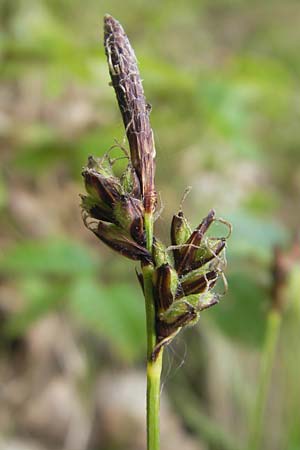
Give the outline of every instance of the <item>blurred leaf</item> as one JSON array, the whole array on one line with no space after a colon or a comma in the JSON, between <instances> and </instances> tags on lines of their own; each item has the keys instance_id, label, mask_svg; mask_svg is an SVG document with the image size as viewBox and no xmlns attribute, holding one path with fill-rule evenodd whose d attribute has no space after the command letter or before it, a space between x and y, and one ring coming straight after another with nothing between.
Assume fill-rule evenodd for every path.
<instances>
[{"instance_id":1,"label":"blurred leaf","mask_svg":"<svg viewBox=\"0 0 300 450\"><path fill-rule=\"evenodd\" d=\"M6 205L7 199L7 190L6 185L3 178L0 173L0 211Z\"/></svg>"},{"instance_id":2,"label":"blurred leaf","mask_svg":"<svg viewBox=\"0 0 300 450\"><path fill-rule=\"evenodd\" d=\"M22 309L13 315L6 325L5 331L10 336L16 336L23 335L33 323L44 315L48 313L53 309L57 308L61 301L64 300L67 290L66 284L56 283L50 283L40 278L34 278L30 277L21 281L20 286L22 293L24 297L25 303Z\"/></svg>"},{"instance_id":3,"label":"blurred leaf","mask_svg":"<svg viewBox=\"0 0 300 450\"><path fill-rule=\"evenodd\" d=\"M212 309L209 314L209 317L213 318L221 330L228 336L245 344L259 346L263 343L265 324L265 314L267 310L269 301L268 294L265 290L258 285L257 280L253 277L251 273L236 272L228 276L229 291L217 307Z\"/></svg>"},{"instance_id":4,"label":"blurred leaf","mask_svg":"<svg viewBox=\"0 0 300 450\"><path fill-rule=\"evenodd\" d=\"M284 228L274 221L260 219L240 210L239 212L231 215L227 215L227 219L233 224L233 231L229 247L230 255L242 255L247 258L254 257L266 262L268 263L272 254L272 250L275 245L283 244L287 240L288 235Z\"/></svg>"},{"instance_id":5,"label":"blurred leaf","mask_svg":"<svg viewBox=\"0 0 300 450\"><path fill-rule=\"evenodd\" d=\"M138 295L138 292L129 285L125 284L120 284L105 288L91 278L81 278L77 279L73 287L70 297L70 306L73 313L78 320L84 325L89 327L94 333L98 333L102 336L107 339L111 347L125 360L131 360L140 355L144 351L146 340L144 326L144 304L142 295Z\"/></svg>"},{"instance_id":6,"label":"blurred leaf","mask_svg":"<svg viewBox=\"0 0 300 450\"><path fill-rule=\"evenodd\" d=\"M289 104L288 100L290 90L293 89L293 77L286 66L278 59L265 58L259 54L256 58L250 55L236 59L232 67L234 75L237 79L239 83L242 83L254 92L255 96L251 98L251 104L255 103L255 107L259 109L258 113L267 114L272 117L281 116L284 111L288 112ZM275 88L277 93L275 97L274 93Z\"/></svg>"},{"instance_id":7,"label":"blurred leaf","mask_svg":"<svg viewBox=\"0 0 300 450\"><path fill-rule=\"evenodd\" d=\"M83 134L76 147L74 152L73 148L72 164L77 173L80 173L82 168L83 164L86 164L88 156L92 155L97 157L101 157L109 150L111 146L115 144L114 138L116 140L118 136L123 138L124 134L123 129L119 123L118 126L100 127L96 129L93 129L88 132Z\"/></svg>"},{"instance_id":8,"label":"blurred leaf","mask_svg":"<svg viewBox=\"0 0 300 450\"><path fill-rule=\"evenodd\" d=\"M213 448L220 450L241 450L242 446L236 442L236 438L223 429L221 425L209 417L208 412L202 407L200 405L199 399L194 397L191 390L183 386L177 386L172 392L172 400L178 413L183 419L187 427L193 431L202 441L204 439L207 444Z\"/></svg>"},{"instance_id":9,"label":"blurred leaf","mask_svg":"<svg viewBox=\"0 0 300 450\"><path fill-rule=\"evenodd\" d=\"M271 192L267 190L258 189L258 190L250 192L246 199L244 203L245 209L255 214L259 214L260 216L265 217L271 214L278 208L279 204L278 197L275 192Z\"/></svg>"},{"instance_id":10,"label":"blurred leaf","mask_svg":"<svg viewBox=\"0 0 300 450\"><path fill-rule=\"evenodd\" d=\"M147 73L148 75L145 81L145 86L149 85L149 89L153 90L153 95L157 95L160 102L164 97L168 96L168 100L175 102L181 99L183 102L185 96L193 96L195 86L197 81L194 75L178 66L169 64L164 60L160 60L156 57L151 59L145 55L140 66L141 73Z\"/></svg>"},{"instance_id":11,"label":"blurred leaf","mask_svg":"<svg viewBox=\"0 0 300 450\"><path fill-rule=\"evenodd\" d=\"M297 316L298 320L300 319L300 263L296 263L298 264L294 264L288 278L287 289L287 299L289 307L293 315Z\"/></svg>"},{"instance_id":12,"label":"blurred leaf","mask_svg":"<svg viewBox=\"0 0 300 450\"><path fill-rule=\"evenodd\" d=\"M35 146L30 146L19 152L13 160L13 164L15 168L24 172L32 175L38 170L41 174L45 171L47 171L54 165L58 163L62 165L64 162L66 166L70 159L70 155L73 150L68 142L64 143L62 140L58 141L53 140L48 143L45 142Z\"/></svg>"},{"instance_id":13,"label":"blurred leaf","mask_svg":"<svg viewBox=\"0 0 300 450\"><path fill-rule=\"evenodd\" d=\"M209 127L213 128L215 132L227 140L232 146L234 152L251 158L258 157L257 149L257 145L251 137L248 131L250 127L253 117L250 108L250 103L256 94L256 89L229 77L225 75L221 78L211 74L206 78L202 79L198 86L196 93L198 100L198 105L201 105L201 114L205 116Z\"/></svg>"},{"instance_id":14,"label":"blurred leaf","mask_svg":"<svg viewBox=\"0 0 300 450\"><path fill-rule=\"evenodd\" d=\"M0 254L0 272L7 274L37 274L62 276L78 275L94 273L98 266L96 260L90 251L80 244L60 238L54 238L43 241L24 241L5 251Z\"/></svg>"},{"instance_id":15,"label":"blurred leaf","mask_svg":"<svg viewBox=\"0 0 300 450\"><path fill-rule=\"evenodd\" d=\"M41 2L35 2L34 7L29 9L23 5L23 8L20 8L19 15L15 18L14 27L15 44L17 44L18 48L24 52L27 50L32 54L32 52L43 57L62 57L68 55L74 48L74 36L70 35L70 30L65 28L55 17L51 15L49 9Z\"/></svg>"}]
</instances>

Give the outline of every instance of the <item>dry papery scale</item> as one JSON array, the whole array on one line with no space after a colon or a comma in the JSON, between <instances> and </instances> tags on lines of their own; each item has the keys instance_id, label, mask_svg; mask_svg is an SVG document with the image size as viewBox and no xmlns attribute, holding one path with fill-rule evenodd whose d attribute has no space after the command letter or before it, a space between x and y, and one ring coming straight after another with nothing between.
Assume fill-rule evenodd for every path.
<instances>
[{"instance_id":1,"label":"dry papery scale","mask_svg":"<svg viewBox=\"0 0 300 450\"><path fill-rule=\"evenodd\" d=\"M154 183L155 165L155 146L149 118L151 108L146 101L134 51L120 23L111 16L107 14L104 19L104 43L112 86L115 92L127 136L130 152L124 151L129 161L122 175L118 177L114 173L114 163L109 152L102 158L90 158L82 173L87 193L81 196L81 205L85 225L103 242L117 252L128 258L141 263L141 272L136 272L145 297L147 334L147 450L157 450L159 446L159 409L160 379L163 349L183 327L194 324L199 320L200 312L218 303L220 295L213 291L219 278L224 278L223 272L226 264L225 255L226 242L231 232L231 226L225 221L217 218L213 208L194 231L191 228L181 208L173 217L170 230L171 244L167 247L153 235L154 216L157 204L157 197ZM207 231L214 222L221 222L229 227L228 236L222 237L208 237Z\"/></svg>"}]
</instances>

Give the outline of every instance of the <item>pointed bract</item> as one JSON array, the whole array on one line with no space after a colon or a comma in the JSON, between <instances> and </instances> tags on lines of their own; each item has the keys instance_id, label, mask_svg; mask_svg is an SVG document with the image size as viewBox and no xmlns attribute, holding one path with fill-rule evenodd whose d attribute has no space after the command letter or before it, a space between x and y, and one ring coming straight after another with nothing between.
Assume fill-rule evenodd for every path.
<instances>
[{"instance_id":1,"label":"pointed bract","mask_svg":"<svg viewBox=\"0 0 300 450\"><path fill-rule=\"evenodd\" d=\"M141 261L145 263L150 263L152 259L150 253L143 247L134 242L130 236L115 225L111 224L107 224L100 221L96 229L91 229L97 237L111 248L117 252L128 258L133 260L137 260Z\"/></svg>"},{"instance_id":2,"label":"pointed bract","mask_svg":"<svg viewBox=\"0 0 300 450\"><path fill-rule=\"evenodd\" d=\"M200 224L185 243L185 244L180 255L180 261L178 265L178 273L180 274L188 272L191 268L192 263L195 261L195 257L197 250L201 243L203 237L209 227L213 222L215 218L215 212L212 208L208 213L207 217L204 218Z\"/></svg>"},{"instance_id":3,"label":"pointed bract","mask_svg":"<svg viewBox=\"0 0 300 450\"><path fill-rule=\"evenodd\" d=\"M191 263L191 270L193 270L203 266L218 256L223 251L226 246L226 239L214 240L209 239L204 243L200 245L200 248L196 251L195 261Z\"/></svg>"},{"instance_id":4,"label":"pointed bract","mask_svg":"<svg viewBox=\"0 0 300 450\"><path fill-rule=\"evenodd\" d=\"M198 294L203 292L211 288L213 283L217 281L219 273L213 270L203 274L199 274L194 276L188 276L185 280L180 282L181 287L182 291L178 291L177 298L181 298L183 295L186 296L193 294Z\"/></svg>"},{"instance_id":5,"label":"pointed bract","mask_svg":"<svg viewBox=\"0 0 300 450\"><path fill-rule=\"evenodd\" d=\"M179 211L178 214L174 215L172 219L171 228L171 242L174 247L178 246L179 247L184 244L189 238L191 234L191 230L187 220L184 215L182 211ZM174 258L175 268L177 269L180 263L180 255L184 248L174 248L173 252Z\"/></svg>"},{"instance_id":6,"label":"pointed bract","mask_svg":"<svg viewBox=\"0 0 300 450\"><path fill-rule=\"evenodd\" d=\"M90 196L81 195L81 206L84 211L92 218L108 222L115 223L115 220L112 209L107 206L107 205L95 198Z\"/></svg>"},{"instance_id":7,"label":"pointed bract","mask_svg":"<svg viewBox=\"0 0 300 450\"><path fill-rule=\"evenodd\" d=\"M131 165L128 165L121 178L121 182L123 190L124 190L124 194L131 194L129 195L135 198L140 199L141 199L141 190L140 183L135 170Z\"/></svg>"},{"instance_id":8,"label":"pointed bract","mask_svg":"<svg viewBox=\"0 0 300 450\"><path fill-rule=\"evenodd\" d=\"M115 177L111 176L107 177L98 172L94 169L86 168L82 173L84 179L87 192L93 197L97 198L105 204L110 207L120 198L120 185L119 180Z\"/></svg>"},{"instance_id":9,"label":"pointed bract","mask_svg":"<svg viewBox=\"0 0 300 450\"><path fill-rule=\"evenodd\" d=\"M141 245L145 245L144 226L144 207L142 201L134 198L127 195L122 195L119 200L115 203L113 207L114 215L116 221L123 229L127 231L136 242Z\"/></svg>"},{"instance_id":10,"label":"pointed bract","mask_svg":"<svg viewBox=\"0 0 300 450\"><path fill-rule=\"evenodd\" d=\"M177 289L178 283L178 277L176 271L168 264L163 264L155 270L153 282L154 286L154 294L158 311L164 311L168 309L174 300Z\"/></svg>"},{"instance_id":11,"label":"pointed bract","mask_svg":"<svg viewBox=\"0 0 300 450\"><path fill-rule=\"evenodd\" d=\"M168 264L170 265L171 263L167 250L163 243L155 237L153 239L153 245L152 250L153 260L156 267L159 267L164 264Z\"/></svg>"}]
</instances>

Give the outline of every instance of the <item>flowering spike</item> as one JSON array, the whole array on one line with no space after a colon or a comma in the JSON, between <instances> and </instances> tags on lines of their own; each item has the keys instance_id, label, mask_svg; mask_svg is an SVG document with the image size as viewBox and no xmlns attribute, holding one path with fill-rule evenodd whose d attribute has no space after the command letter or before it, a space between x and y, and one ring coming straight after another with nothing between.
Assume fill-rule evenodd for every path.
<instances>
[{"instance_id":1,"label":"flowering spike","mask_svg":"<svg viewBox=\"0 0 300 450\"><path fill-rule=\"evenodd\" d=\"M130 159L126 149L118 145L112 146L122 148L129 161L126 169L120 178L113 174L114 162L107 153L102 159L89 157L87 166L82 173L88 194L81 197L84 223L99 239L112 249L130 259L141 262L141 273L136 272L145 297L147 325L147 366L148 388L147 402L148 420L148 447L159 448L158 418L159 378L162 364L161 349L171 341L183 327L196 323L202 311L219 302L219 296L213 293L212 289L221 275L226 286L223 271L226 261L224 256L219 256L225 247L227 238L210 238L204 235L215 220L215 211L211 210L196 229L192 231L181 209L172 219L171 230L171 248L166 248L154 235L155 210L157 199L154 183L155 169L155 146L149 118L151 108L146 102L135 55L121 24L109 15L104 17L104 43L112 85L114 89L125 128L130 150ZM174 263L167 252L173 249ZM231 226L222 219L218 221L226 224L231 232Z\"/></svg>"},{"instance_id":2,"label":"flowering spike","mask_svg":"<svg viewBox=\"0 0 300 450\"><path fill-rule=\"evenodd\" d=\"M125 33L119 22L109 15L106 15L104 19L104 44L113 88L114 88L124 124L129 144L132 164L137 174L140 183L146 213L150 213L154 211L156 203L156 195L154 186L155 158L155 151L153 135L149 119L150 108L145 99L141 78L139 73L135 54Z\"/></svg>"}]
</instances>

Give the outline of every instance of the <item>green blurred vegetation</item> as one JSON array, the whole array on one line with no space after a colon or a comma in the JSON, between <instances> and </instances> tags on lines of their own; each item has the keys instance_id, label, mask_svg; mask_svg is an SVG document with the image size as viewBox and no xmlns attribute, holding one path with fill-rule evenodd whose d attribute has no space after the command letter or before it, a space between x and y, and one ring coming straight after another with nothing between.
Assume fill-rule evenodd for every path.
<instances>
[{"instance_id":1,"label":"green blurred vegetation","mask_svg":"<svg viewBox=\"0 0 300 450\"><path fill-rule=\"evenodd\" d=\"M1 160L0 183L0 274L4 284L11 285L21 299L5 327L8 336L22 335L40 318L52 311L62 311L82 330L103 340L116 360L129 365L143 361L145 343L143 299L135 278L133 264L119 260L87 233L81 222L78 193L83 192L80 172L89 154L102 156L115 141L123 141L124 132L112 89L108 85L108 75L102 42L102 17L107 11L120 20L126 29L138 57L146 94L153 107L152 120L157 149L157 185L165 209L156 224L158 234L168 240L170 217L177 210L186 185L194 187L183 207L195 226L211 207L232 222L234 231L229 243L227 271L229 290L221 304L203 316L200 325L205 322L210 334L220 333L228 344L252 352L261 349L265 328L265 317L270 303L271 269L274 245L285 245L299 226L300 165L299 76L300 4L296 1L189 0L185 2L172 1L66 0L0 0L0 130ZM295 415L299 420L299 402L294 402L288 397L295 414L286 413L281 441L287 450L300 448L300 436L294 425ZM295 379L298 366L289 372ZM299 296L299 290L294 288L293 297ZM199 358L194 351L188 358ZM245 411L249 406L249 399L245 399ZM187 375L184 388L189 388Z\"/></svg>"}]
</instances>

